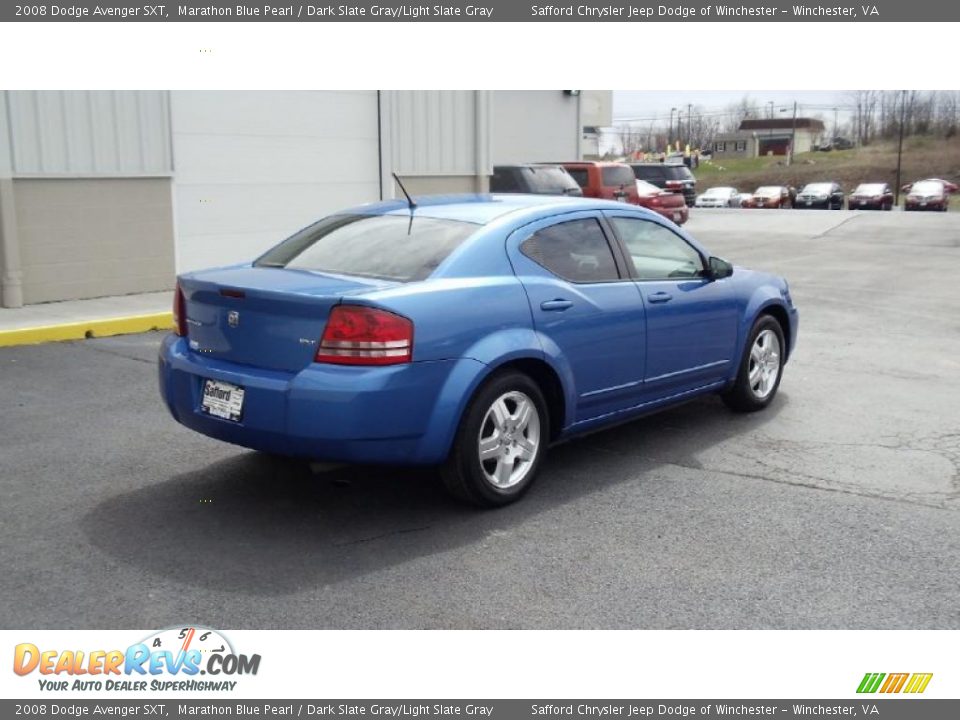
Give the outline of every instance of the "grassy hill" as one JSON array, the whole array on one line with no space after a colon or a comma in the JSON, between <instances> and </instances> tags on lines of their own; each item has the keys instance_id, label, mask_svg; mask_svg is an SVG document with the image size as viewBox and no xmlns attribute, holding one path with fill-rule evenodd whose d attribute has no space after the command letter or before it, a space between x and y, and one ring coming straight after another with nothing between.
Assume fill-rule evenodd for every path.
<instances>
[{"instance_id":1,"label":"grassy hill","mask_svg":"<svg viewBox=\"0 0 960 720\"><path fill-rule=\"evenodd\" d=\"M896 179L897 149L896 143L884 143L850 150L798 154L791 166L786 166L784 157L769 157L704 161L694 172L698 182L698 193L715 186L736 186L742 191L752 191L761 185L792 185L798 188L809 182L824 181L837 181L849 192L860 182L887 182L893 185ZM948 139L928 137L913 137L905 140L902 163L902 183L908 183L921 178L934 177L960 182L960 137Z\"/></svg>"}]
</instances>

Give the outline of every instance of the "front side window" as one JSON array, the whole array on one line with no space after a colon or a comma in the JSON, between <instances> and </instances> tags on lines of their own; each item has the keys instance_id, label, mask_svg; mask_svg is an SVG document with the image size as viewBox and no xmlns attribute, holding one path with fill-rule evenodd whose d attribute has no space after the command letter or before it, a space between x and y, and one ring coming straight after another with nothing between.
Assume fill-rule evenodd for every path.
<instances>
[{"instance_id":1,"label":"front side window","mask_svg":"<svg viewBox=\"0 0 960 720\"><path fill-rule=\"evenodd\" d=\"M654 222L635 218L613 217L611 221L627 249L640 280L660 280L704 277L704 266L700 254L680 237L665 227Z\"/></svg>"},{"instance_id":2,"label":"front side window","mask_svg":"<svg viewBox=\"0 0 960 720\"><path fill-rule=\"evenodd\" d=\"M422 280L430 275L448 255L481 226L473 223L405 214L398 215L344 215L328 217L300 231L266 253L253 263L255 267L275 267L388 279L404 282Z\"/></svg>"},{"instance_id":3,"label":"front side window","mask_svg":"<svg viewBox=\"0 0 960 720\"><path fill-rule=\"evenodd\" d=\"M541 229L521 244L521 252L554 274L571 281L581 283L601 282L619 279L619 275L613 255L599 221L593 218L564 222Z\"/></svg>"}]
</instances>

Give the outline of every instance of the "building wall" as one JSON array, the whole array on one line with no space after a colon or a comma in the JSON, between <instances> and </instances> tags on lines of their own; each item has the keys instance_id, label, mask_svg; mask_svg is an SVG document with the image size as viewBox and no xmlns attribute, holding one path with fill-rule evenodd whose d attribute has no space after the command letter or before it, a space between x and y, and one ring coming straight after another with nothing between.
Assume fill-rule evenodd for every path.
<instances>
[{"instance_id":1,"label":"building wall","mask_svg":"<svg viewBox=\"0 0 960 720\"><path fill-rule=\"evenodd\" d=\"M402 197L391 173L397 173L410 194L470 192L486 191L492 169L489 156L490 138L490 91L385 91L381 92L381 123L383 198Z\"/></svg>"},{"instance_id":2,"label":"building wall","mask_svg":"<svg viewBox=\"0 0 960 720\"><path fill-rule=\"evenodd\" d=\"M173 223L170 179L144 178L18 179L13 181L14 204L18 227L24 304L125 294L171 289L174 283Z\"/></svg>"},{"instance_id":3,"label":"building wall","mask_svg":"<svg viewBox=\"0 0 960 720\"><path fill-rule=\"evenodd\" d=\"M492 165L530 162L575 160L580 158L581 121L579 113L580 97L567 95L561 90L542 91L493 91L492 134Z\"/></svg>"},{"instance_id":4,"label":"building wall","mask_svg":"<svg viewBox=\"0 0 960 720\"><path fill-rule=\"evenodd\" d=\"M0 239L4 306L168 289L172 286L174 237L171 213L171 156L168 93L152 91L0 91L0 144L7 146L0 153Z\"/></svg>"},{"instance_id":5,"label":"building wall","mask_svg":"<svg viewBox=\"0 0 960 720\"><path fill-rule=\"evenodd\" d=\"M758 151L758 146L757 139L749 134L730 134L718 136L714 141L712 145L712 149L715 156L720 157L755 157Z\"/></svg>"},{"instance_id":6,"label":"building wall","mask_svg":"<svg viewBox=\"0 0 960 720\"><path fill-rule=\"evenodd\" d=\"M171 97L173 148L176 166L175 199L177 238L177 268L179 272L252 259L294 231L335 210L380 198L377 91L319 92L239 91L176 91Z\"/></svg>"},{"instance_id":7,"label":"building wall","mask_svg":"<svg viewBox=\"0 0 960 720\"><path fill-rule=\"evenodd\" d=\"M13 177L50 176L117 176L170 175L172 168L170 151L168 93L160 91L8 91L6 100L11 140L12 171Z\"/></svg>"}]
</instances>

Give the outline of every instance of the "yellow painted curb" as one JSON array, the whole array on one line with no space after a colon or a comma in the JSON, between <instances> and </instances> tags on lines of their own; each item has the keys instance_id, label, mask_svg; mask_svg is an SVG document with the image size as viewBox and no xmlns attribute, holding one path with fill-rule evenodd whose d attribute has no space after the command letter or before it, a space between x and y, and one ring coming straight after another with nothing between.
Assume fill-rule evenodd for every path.
<instances>
[{"instance_id":1,"label":"yellow painted curb","mask_svg":"<svg viewBox=\"0 0 960 720\"><path fill-rule=\"evenodd\" d=\"M89 338L138 333L154 330L164 330L173 328L172 311L152 314L111 318L64 324L34 327L0 331L0 347L35 344L57 341L75 340Z\"/></svg>"}]
</instances>

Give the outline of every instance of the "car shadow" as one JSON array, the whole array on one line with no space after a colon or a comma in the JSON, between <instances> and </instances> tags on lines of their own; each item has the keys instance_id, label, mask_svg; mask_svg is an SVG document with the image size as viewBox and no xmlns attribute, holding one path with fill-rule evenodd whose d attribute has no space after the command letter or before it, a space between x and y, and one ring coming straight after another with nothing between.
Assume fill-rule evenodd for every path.
<instances>
[{"instance_id":1,"label":"car shadow","mask_svg":"<svg viewBox=\"0 0 960 720\"><path fill-rule=\"evenodd\" d=\"M307 465L247 451L102 502L82 518L81 527L89 542L118 560L170 581L206 589L264 596L280 596L338 582L426 556L481 542L491 534L521 525L528 518L626 482L644 483L649 472L667 464L698 468L698 452L737 435L747 434L774 420L790 398L782 392L766 411L748 415L733 414L715 397L699 399L673 409L555 446L546 460L537 483L521 502L495 511L484 511L457 503L446 495L433 469L347 466L316 475Z\"/></svg>"}]
</instances>

